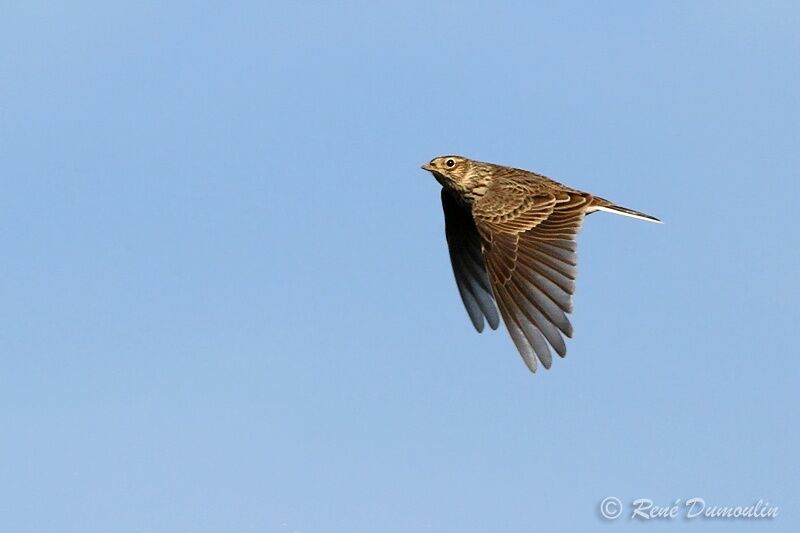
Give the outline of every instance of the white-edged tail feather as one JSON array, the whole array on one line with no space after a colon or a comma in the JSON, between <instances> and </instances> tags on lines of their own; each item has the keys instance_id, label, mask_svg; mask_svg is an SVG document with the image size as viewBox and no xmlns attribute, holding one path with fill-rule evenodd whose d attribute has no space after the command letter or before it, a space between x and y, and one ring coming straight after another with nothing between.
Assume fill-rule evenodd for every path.
<instances>
[{"instance_id":1,"label":"white-edged tail feather","mask_svg":"<svg viewBox=\"0 0 800 533\"><path fill-rule=\"evenodd\" d=\"M656 218L637 211L614 205L610 206L592 206L594 210L607 212L655 223L662 223L662 221Z\"/></svg>"}]
</instances>

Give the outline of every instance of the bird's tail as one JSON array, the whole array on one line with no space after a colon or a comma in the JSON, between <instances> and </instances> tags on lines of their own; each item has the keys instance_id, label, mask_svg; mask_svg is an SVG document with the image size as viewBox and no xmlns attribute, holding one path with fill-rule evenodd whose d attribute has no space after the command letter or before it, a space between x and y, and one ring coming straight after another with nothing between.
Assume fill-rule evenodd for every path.
<instances>
[{"instance_id":1,"label":"bird's tail","mask_svg":"<svg viewBox=\"0 0 800 533\"><path fill-rule=\"evenodd\" d=\"M603 211L634 218L656 223L662 223L662 221L652 216L627 208L615 204L599 197L593 197L589 211Z\"/></svg>"}]
</instances>

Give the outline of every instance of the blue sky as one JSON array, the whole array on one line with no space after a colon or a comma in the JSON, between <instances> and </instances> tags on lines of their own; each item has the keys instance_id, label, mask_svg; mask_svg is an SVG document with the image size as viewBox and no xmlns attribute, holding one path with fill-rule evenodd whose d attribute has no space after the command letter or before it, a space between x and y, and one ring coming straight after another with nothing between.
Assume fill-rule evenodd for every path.
<instances>
[{"instance_id":1,"label":"blue sky","mask_svg":"<svg viewBox=\"0 0 800 533\"><path fill-rule=\"evenodd\" d=\"M117 532L506 532L615 530L791 531L800 525L799 513L797 304L800 83L799 7L789 2L439 3L297 3L19 2L5 6L0 21L0 243L0 524L4 531ZM600 213L589 218L579 239L580 272L569 354L549 371L529 374L505 331L476 335L459 301L446 252L438 186L418 165L446 152L535 170L665 220L663 227ZM696 496L719 505L749 505L761 498L781 508L770 523L602 520L597 507L605 496L652 499L663 505Z\"/></svg>"}]
</instances>

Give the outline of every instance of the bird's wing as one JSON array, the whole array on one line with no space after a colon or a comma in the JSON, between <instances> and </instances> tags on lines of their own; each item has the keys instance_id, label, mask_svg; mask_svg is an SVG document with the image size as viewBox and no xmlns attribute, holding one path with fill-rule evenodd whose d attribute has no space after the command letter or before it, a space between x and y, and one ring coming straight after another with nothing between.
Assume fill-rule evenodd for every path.
<instances>
[{"instance_id":1,"label":"bird's wing","mask_svg":"<svg viewBox=\"0 0 800 533\"><path fill-rule=\"evenodd\" d=\"M484 316L493 330L499 326L499 317L492 293L481 248L481 241L469 208L463 205L447 189L442 189L441 197L445 218L445 231L453 270L460 295L471 321L479 333L484 329Z\"/></svg>"},{"instance_id":2,"label":"bird's wing","mask_svg":"<svg viewBox=\"0 0 800 533\"><path fill-rule=\"evenodd\" d=\"M567 353L563 336L572 337L572 327L566 315L572 311L572 296L574 292L577 260L575 239L583 220L587 204L591 201L591 196L575 191L533 190L520 185L491 187L484 196L473 204L472 212L482 243L494 296L512 339L530 370L535 372L538 358L547 369L551 366L552 358L548 343L562 357Z\"/></svg>"}]
</instances>

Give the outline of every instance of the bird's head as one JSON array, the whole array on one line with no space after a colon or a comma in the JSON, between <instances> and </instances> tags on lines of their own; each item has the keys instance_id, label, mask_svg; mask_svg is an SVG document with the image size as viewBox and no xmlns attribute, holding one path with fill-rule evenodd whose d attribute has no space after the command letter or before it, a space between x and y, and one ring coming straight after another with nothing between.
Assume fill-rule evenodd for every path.
<instances>
[{"instance_id":1,"label":"bird's head","mask_svg":"<svg viewBox=\"0 0 800 533\"><path fill-rule=\"evenodd\" d=\"M447 155L434 158L428 163L420 167L432 173L437 180L444 186L459 190L469 189L472 163L469 159L463 157L452 155Z\"/></svg>"},{"instance_id":2,"label":"bird's head","mask_svg":"<svg viewBox=\"0 0 800 533\"><path fill-rule=\"evenodd\" d=\"M438 182L443 186L459 193L463 200L470 203L484 194L492 179L492 170L495 166L475 161L459 156L449 155L435 158L420 168L432 173Z\"/></svg>"}]
</instances>

